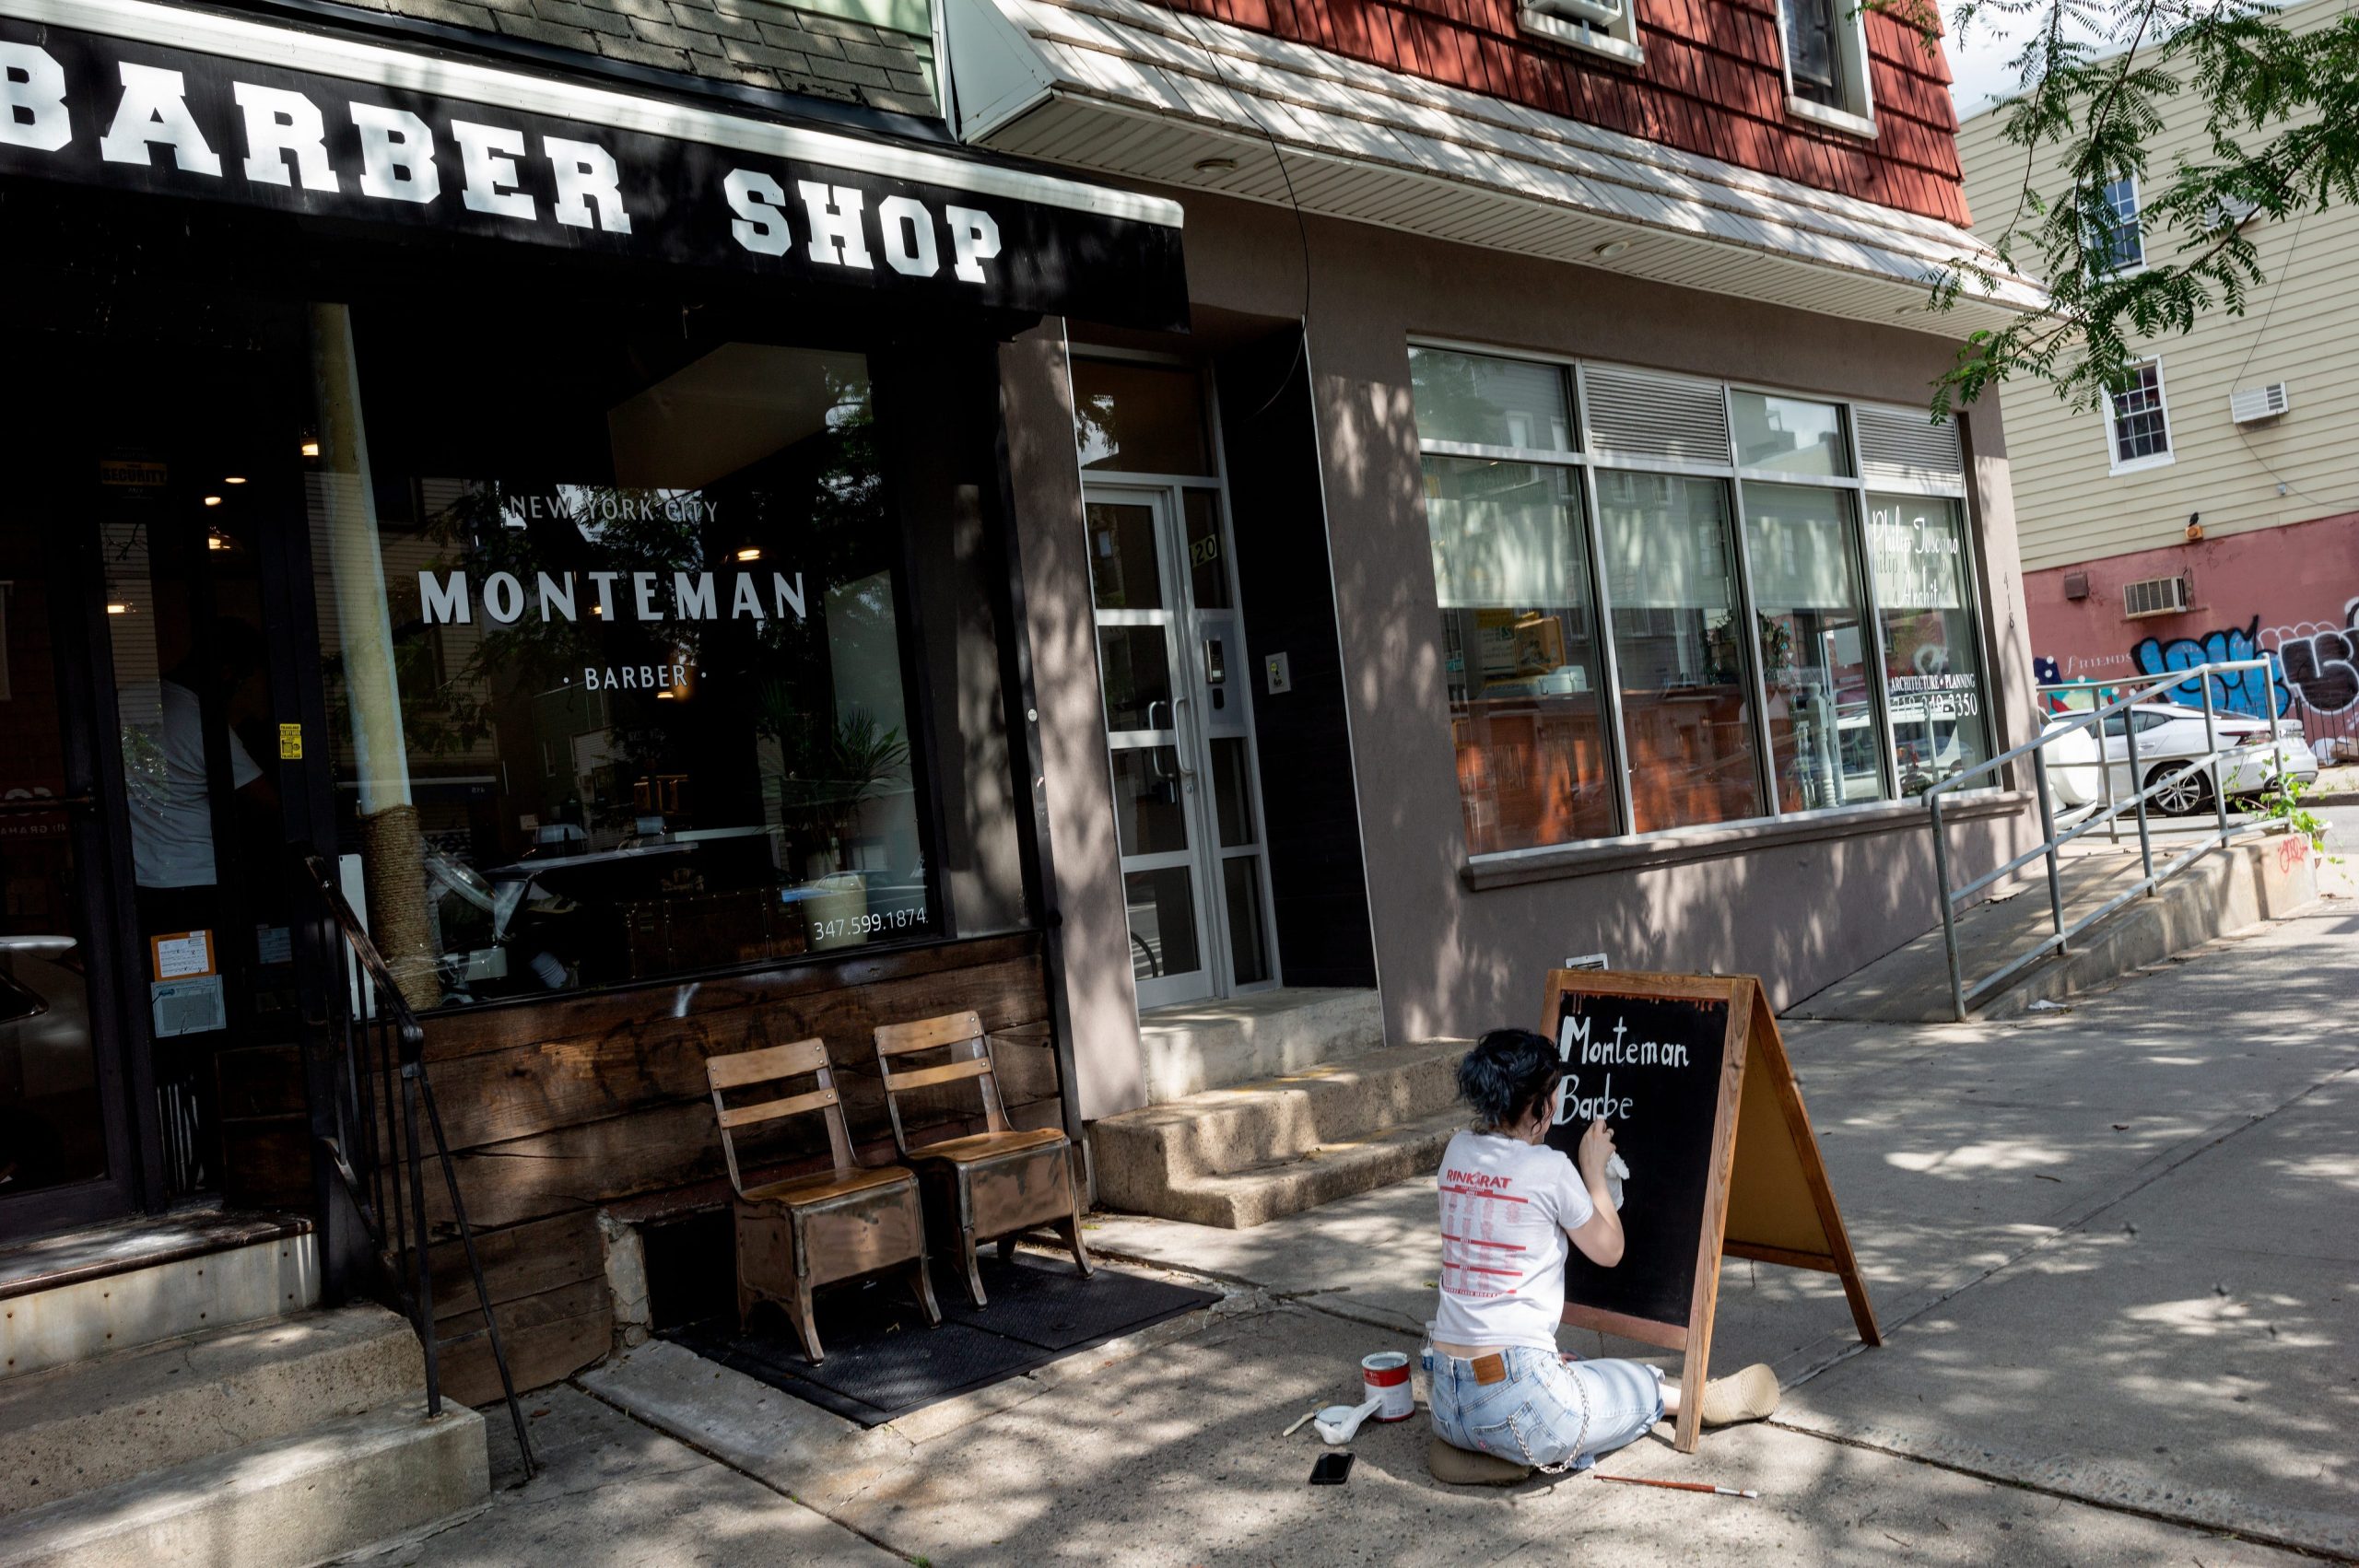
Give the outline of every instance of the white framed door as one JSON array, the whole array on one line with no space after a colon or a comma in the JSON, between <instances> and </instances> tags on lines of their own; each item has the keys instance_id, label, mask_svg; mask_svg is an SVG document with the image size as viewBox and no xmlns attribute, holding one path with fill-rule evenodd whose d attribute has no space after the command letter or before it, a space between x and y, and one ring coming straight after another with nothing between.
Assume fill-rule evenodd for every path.
<instances>
[{"instance_id":1,"label":"white framed door","mask_svg":"<svg viewBox=\"0 0 2359 1568\"><path fill-rule=\"evenodd\" d=\"M1143 1009L1229 995L1277 983L1243 640L1226 521L1217 485L1168 480L1089 484L1085 494L1096 630L1119 847L1138 1002Z\"/></svg>"}]
</instances>

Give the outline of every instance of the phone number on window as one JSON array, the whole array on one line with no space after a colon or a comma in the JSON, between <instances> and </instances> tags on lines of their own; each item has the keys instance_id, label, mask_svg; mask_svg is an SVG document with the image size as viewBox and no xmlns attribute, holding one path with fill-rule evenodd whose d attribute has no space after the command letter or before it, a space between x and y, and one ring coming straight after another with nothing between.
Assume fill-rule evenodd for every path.
<instances>
[{"instance_id":1,"label":"phone number on window","mask_svg":"<svg viewBox=\"0 0 2359 1568\"><path fill-rule=\"evenodd\" d=\"M886 912L874 912L859 916L808 922L811 934L816 941L848 935L868 935L916 927L922 923L922 913L912 908Z\"/></svg>"}]
</instances>

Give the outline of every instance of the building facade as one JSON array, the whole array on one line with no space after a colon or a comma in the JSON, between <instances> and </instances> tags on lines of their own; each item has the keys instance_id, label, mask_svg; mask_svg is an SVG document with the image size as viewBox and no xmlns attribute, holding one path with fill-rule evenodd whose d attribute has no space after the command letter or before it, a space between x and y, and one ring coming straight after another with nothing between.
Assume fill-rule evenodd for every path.
<instances>
[{"instance_id":1,"label":"building facade","mask_svg":"<svg viewBox=\"0 0 2359 1568\"><path fill-rule=\"evenodd\" d=\"M1642 7L1595 26L1535 7L1344 4L1168 9L1131 0L957 0L945 9L952 123L967 140L1139 182L1187 205L1192 328L1187 338L1072 327L1008 350L1011 406L1079 408L1079 448L1014 453L1043 715L1084 1111L1092 1117L1217 1079L1171 1063L1156 1005L1271 986L1375 988L1388 1041L1467 1036L1524 1017L1549 966L1598 954L1616 967L1759 972L1784 1006L1925 930L1937 916L1919 792L2027 734L2031 713L2003 438L1994 406L1937 427L1925 411L1956 333L2037 297L2021 281L1944 319L1921 316L1927 270L1967 244L1942 67L1888 18L1843 18L1832 106L1802 91L1785 41L1797 18L1769 6ZM1184 593L1152 618L1133 610L1133 531L1191 532L1167 459L1220 491L1233 517L1238 598L1215 626ZM1212 723L1220 702L1250 705L1266 817L1267 882L1238 872ZM1968 860L2019 839L2024 797L1997 789L1975 805ZM1187 426L1141 429L1126 404Z\"/></svg>"},{"instance_id":2,"label":"building facade","mask_svg":"<svg viewBox=\"0 0 2359 1568\"><path fill-rule=\"evenodd\" d=\"M2284 223L2248 217L2263 277L2242 315L2210 310L2189 331L2143 348L2129 381L2095 411L2071 408L2031 388L2007 403L2033 649L2043 681L2135 681L2212 660L2273 657L2281 711L2299 719L2325 759L2359 755L2359 455L2345 436L2359 415L2359 394L2350 386L2353 280L2359 255L2359 215L2339 205ZM2016 206L2025 178L2022 150L2003 142L2003 106L1970 114L1958 133L1968 193L1986 240ZM2189 237L2157 221L2134 174L2107 191L2119 222L2111 239L2115 263L2125 269L2169 260ZM2208 152L2200 97L2190 92L2158 100L2164 124L2148 147L2152 170ZM2221 706L2259 716L2270 696L2258 674L2214 691ZM2338 15L2330 5L2291 6L2285 23L2298 29ZM2032 187L2051 201L2063 192L2058 173L2036 169ZM2201 692L2190 682L2173 699L2200 705Z\"/></svg>"},{"instance_id":3,"label":"building facade","mask_svg":"<svg viewBox=\"0 0 2359 1568\"><path fill-rule=\"evenodd\" d=\"M1992 405L1936 427L1926 396L1961 332L2037 300L2028 282L1927 317L1924 277L1970 240L1940 64L1892 21L1825 4L1157 6L1120 0L789 9L760 0L416 0L240 13L123 0L0 0L0 175L11 298L41 301L16 380L39 389L0 533L6 858L0 1242L194 1202L297 1214L350 1251L310 869L360 911L413 1014L519 1384L563 1377L649 1326L647 1294L729 1267L708 1228L730 1192L704 1072L715 1054L819 1036L837 1063L858 1155L892 1157L871 1030L972 1008L992 1031L1013 1121L1064 1129L1226 1080L1222 1065L1160 1046L1159 1020L1213 1004L1351 998L1396 1043L1524 1021L1553 965L1757 972L1786 1005L1929 928L1939 911L1919 793L2023 740L2036 724L2004 436ZM497 1387L451 1212L426 1225L447 1384L471 1400ZM2005 777L1954 807L1953 862L1970 876L2026 842L2029 799ZM912 1130L969 1130L980 1112L944 1087ZM787 1139L759 1170L810 1170L825 1151Z\"/></svg>"}]
</instances>

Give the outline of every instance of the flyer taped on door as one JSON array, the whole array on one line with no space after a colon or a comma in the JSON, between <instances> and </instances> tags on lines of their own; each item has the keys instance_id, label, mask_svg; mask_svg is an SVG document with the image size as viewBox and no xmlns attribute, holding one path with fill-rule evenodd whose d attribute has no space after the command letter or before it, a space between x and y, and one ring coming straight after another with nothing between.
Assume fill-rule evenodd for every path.
<instances>
[{"instance_id":1,"label":"flyer taped on door","mask_svg":"<svg viewBox=\"0 0 2359 1568\"><path fill-rule=\"evenodd\" d=\"M181 933L160 933L150 938L154 980L160 982L211 975L217 972L209 929Z\"/></svg>"}]
</instances>

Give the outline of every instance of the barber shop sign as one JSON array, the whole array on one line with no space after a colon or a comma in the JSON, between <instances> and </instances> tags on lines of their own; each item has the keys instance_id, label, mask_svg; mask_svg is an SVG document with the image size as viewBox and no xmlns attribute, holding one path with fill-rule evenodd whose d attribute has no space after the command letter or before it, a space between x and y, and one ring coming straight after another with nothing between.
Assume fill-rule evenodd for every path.
<instances>
[{"instance_id":1,"label":"barber shop sign","mask_svg":"<svg viewBox=\"0 0 2359 1568\"><path fill-rule=\"evenodd\" d=\"M791 274L819 283L1161 326L1185 320L1176 210L1161 203L933 151L737 116L135 0L0 0L0 171L320 216L369 219L667 262Z\"/></svg>"}]
</instances>

